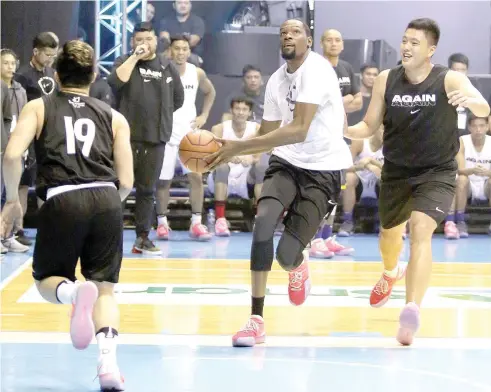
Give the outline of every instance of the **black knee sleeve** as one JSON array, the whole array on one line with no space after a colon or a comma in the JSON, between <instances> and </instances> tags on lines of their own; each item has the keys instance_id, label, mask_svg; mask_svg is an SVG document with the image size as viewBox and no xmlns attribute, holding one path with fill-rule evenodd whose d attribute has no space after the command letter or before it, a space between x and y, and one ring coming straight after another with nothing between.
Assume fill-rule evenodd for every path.
<instances>
[{"instance_id":1,"label":"black knee sleeve","mask_svg":"<svg viewBox=\"0 0 491 392\"><path fill-rule=\"evenodd\" d=\"M286 231L282 235L276 251L276 258L279 264L284 270L289 271L293 270L300 266L303 261L303 255L302 253L305 248L299 240L294 236Z\"/></svg>"},{"instance_id":2,"label":"black knee sleeve","mask_svg":"<svg viewBox=\"0 0 491 392\"><path fill-rule=\"evenodd\" d=\"M278 218L283 211L283 206L278 200L272 198L262 199L258 205L251 250L251 271L270 271L271 269L274 257L274 248L273 237Z\"/></svg>"}]
</instances>

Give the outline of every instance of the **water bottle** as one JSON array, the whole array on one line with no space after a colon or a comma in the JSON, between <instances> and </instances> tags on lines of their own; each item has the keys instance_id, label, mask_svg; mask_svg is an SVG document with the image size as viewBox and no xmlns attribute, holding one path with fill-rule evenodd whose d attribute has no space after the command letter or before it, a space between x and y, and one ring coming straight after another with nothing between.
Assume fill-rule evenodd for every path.
<instances>
[{"instance_id":1,"label":"water bottle","mask_svg":"<svg viewBox=\"0 0 491 392\"><path fill-rule=\"evenodd\" d=\"M207 226L210 233L214 233L216 217L215 219L215 212L213 208L211 208L208 210L207 219Z\"/></svg>"}]
</instances>

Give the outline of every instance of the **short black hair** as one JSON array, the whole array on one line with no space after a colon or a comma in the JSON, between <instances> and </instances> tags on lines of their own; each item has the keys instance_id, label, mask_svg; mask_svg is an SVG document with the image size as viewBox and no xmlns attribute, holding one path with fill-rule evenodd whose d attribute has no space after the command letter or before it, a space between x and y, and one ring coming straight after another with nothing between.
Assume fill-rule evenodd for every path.
<instances>
[{"instance_id":1,"label":"short black hair","mask_svg":"<svg viewBox=\"0 0 491 392\"><path fill-rule=\"evenodd\" d=\"M408 25L407 29L411 28L417 30L424 31L427 38L430 37L434 45L438 45L440 37L440 29L436 21L429 18L420 18L412 20Z\"/></svg>"},{"instance_id":2,"label":"short black hair","mask_svg":"<svg viewBox=\"0 0 491 392\"><path fill-rule=\"evenodd\" d=\"M235 104L240 103L245 103L252 112L254 105L253 101L248 98L244 96L240 96L238 97L233 97L230 103L230 107L233 108Z\"/></svg>"},{"instance_id":3,"label":"short black hair","mask_svg":"<svg viewBox=\"0 0 491 392\"><path fill-rule=\"evenodd\" d=\"M465 55L461 53L455 53L448 57L448 65L449 69L454 63L460 63L465 64L468 69L469 65L469 58Z\"/></svg>"},{"instance_id":4,"label":"short black hair","mask_svg":"<svg viewBox=\"0 0 491 392\"><path fill-rule=\"evenodd\" d=\"M134 35L139 32L154 32L155 35L155 29L152 23L150 22L141 22L136 24L135 23L133 34Z\"/></svg>"},{"instance_id":5,"label":"short black hair","mask_svg":"<svg viewBox=\"0 0 491 392\"><path fill-rule=\"evenodd\" d=\"M59 46L59 42L57 38L53 33L49 32L42 32L35 36L33 40L33 48L40 49L48 48L55 49Z\"/></svg>"},{"instance_id":6,"label":"short black hair","mask_svg":"<svg viewBox=\"0 0 491 392\"><path fill-rule=\"evenodd\" d=\"M260 68L254 65L248 64L244 66L242 72L242 76L245 77L247 73L248 73L251 71L255 71L261 73L261 72Z\"/></svg>"},{"instance_id":7,"label":"short black hair","mask_svg":"<svg viewBox=\"0 0 491 392\"><path fill-rule=\"evenodd\" d=\"M174 35L176 36L172 36L170 40L171 46L174 42L179 41L184 41L190 44L190 39L185 35Z\"/></svg>"},{"instance_id":8,"label":"short black hair","mask_svg":"<svg viewBox=\"0 0 491 392\"><path fill-rule=\"evenodd\" d=\"M94 49L88 44L79 40L72 40L65 43L57 58L56 69L62 87L72 87L77 88L89 86L93 82L94 66Z\"/></svg>"},{"instance_id":9,"label":"short black hair","mask_svg":"<svg viewBox=\"0 0 491 392\"><path fill-rule=\"evenodd\" d=\"M310 27L302 20L298 18L293 18L286 20L284 23L288 21L293 20L301 22L303 26L305 32L307 36L308 37L312 37L312 35Z\"/></svg>"},{"instance_id":10,"label":"short black hair","mask_svg":"<svg viewBox=\"0 0 491 392\"><path fill-rule=\"evenodd\" d=\"M469 126L473 121L480 119L483 120L487 123L489 123L489 117L479 117L475 115L472 113L471 112L468 116L467 122Z\"/></svg>"},{"instance_id":11,"label":"short black hair","mask_svg":"<svg viewBox=\"0 0 491 392\"><path fill-rule=\"evenodd\" d=\"M366 70L368 69L375 68L378 70L379 70L379 68L377 64L373 63L366 63L361 66L360 71L362 73Z\"/></svg>"},{"instance_id":12,"label":"short black hair","mask_svg":"<svg viewBox=\"0 0 491 392\"><path fill-rule=\"evenodd\" d=\"M1 56L8 55L12 55L17 62L18 58L15 52L12 50L8 48L3 48L1 49L0 50L0 54Z\"/></svg>"}]
</instances>

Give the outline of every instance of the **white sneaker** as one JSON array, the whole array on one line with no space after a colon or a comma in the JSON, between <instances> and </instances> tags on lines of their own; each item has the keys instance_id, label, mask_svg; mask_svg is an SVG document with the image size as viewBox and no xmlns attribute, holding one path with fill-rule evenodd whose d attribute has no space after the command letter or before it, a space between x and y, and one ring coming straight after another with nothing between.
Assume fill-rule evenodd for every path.
<instances>
[{"instance_id":1,"label":"white sneaker","mask_svg":"<svg viewBox=\"0 0 491 392\"><path fill-rule=\"evenodd\" d=\"M98 374L100 386L102 391L124 391L124 380L116 363L115 360L99 360L98 370Z\"/></svg>"},{"instance_id":2,"label":"white sneaker","mask_svg":"<svg viewBox=\"0 0 491 392\"><path fill-rule=\"evenodd\" d=\"M0 253L3 255L7 253L8 253L9 250L8 247L4 246L3 242L0 242L0 248L1 252Z\"/></svg>"},{"instance_id":3,"label":"white sneaker","mask_svg":"<svg viewBox=\"0 0 491 392\"><path fill-rule=\"evenodd\" d=\"M8 248L8 251L16 253L24 253L28 251L29 251L29 247L22 244L18 242L15 238L16 237L12 237L10 238L2 241L3 245Z\"/></svg>"}]
</instances>

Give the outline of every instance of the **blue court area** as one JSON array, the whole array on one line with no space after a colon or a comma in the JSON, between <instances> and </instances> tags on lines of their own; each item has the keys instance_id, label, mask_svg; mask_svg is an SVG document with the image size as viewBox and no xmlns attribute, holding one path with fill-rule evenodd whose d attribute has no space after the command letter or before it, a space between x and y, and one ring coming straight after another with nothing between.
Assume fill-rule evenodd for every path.
<instances>
[{"instance_id":1,"label":"blue court area","mask_svg":"<svg viewBox=\"0 0 491 392\"><path fill-rule=\"evenodd\" d=\"M322 333L288 336L281 334L268 334L267 343L253 348L232 348L230 335L221 333L220 325L210 326L216 333L198 335L126 333L122 330L118 352L119 365L126 381L126 390L134 392L168 391L173 392L277 392L373 392L388 390L402 392L456 392L491 391L491 339L478 335L474 338L431 338L419 336L412 347L399 347L395 339L367 333ZM62 391L97 391L96 367L98 350L95 343L83 352L72 348L67 333L47 332L40 319L39 332L4 332L0 335L1 345L1 392ZM251 233L233 233L232 237L223 239L215 238L209 243L191 242L186 232L172 232L171 242L158 242L164 256L145 256L144 260L179 259L233 260L240 264L250 256ZM467 239L448 241L437 235L433 241L434 261L440 263L469 264L469 270L475 265L491 264L491 237L474 235ZM353 246L357 253L352 257L337 257L319 263L380 262L376 235L356 235L347 239L337 239L343 244ZM1 261L1 295L9 288L9 282L23 269L29 268L29 254L9 255ZM480 306L487 314L481 321L467 308L457 309L460 318L472 317L483 328L491 328L491 296L489 290ZM207 308L204 304L182 308L181 318L189 320L187 312L194 312L197 321L206 322ZM136 262L142 256L130 254L135 234L128 230L125 234L125 257ZM376 322L397 324L397 311L388 318L381 312ZM155 314L163 318L167 317L165 308L156 306ZM317 308L318 318L327 317L329 308ZM369 308L368 301L365 308L354 309L358 313L379 312ZM407 260L410 240L406 240L402 260ZM243 319L233 321L239 327ZM152 318L140 323L153 323ZM2 314L2 318L16 316ZM374 284L378 275L374 273Z\"/></svg>"}]
</instances>

